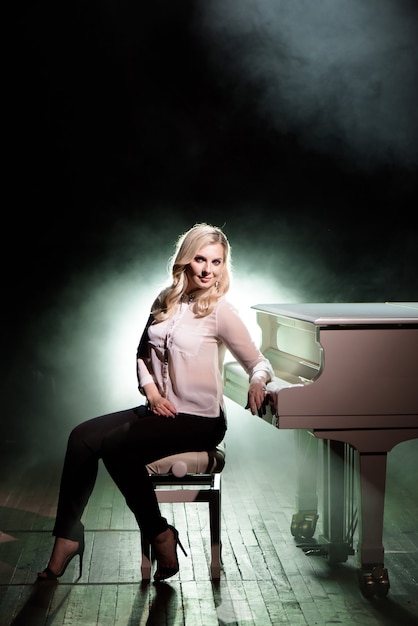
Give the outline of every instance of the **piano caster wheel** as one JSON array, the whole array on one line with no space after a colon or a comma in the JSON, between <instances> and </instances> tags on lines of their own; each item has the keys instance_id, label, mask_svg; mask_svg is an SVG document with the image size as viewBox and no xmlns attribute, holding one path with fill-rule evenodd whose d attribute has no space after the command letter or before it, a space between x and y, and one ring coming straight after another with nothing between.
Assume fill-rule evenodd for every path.
<instances>
[{"instance_id":1,"label":"piano caster wheel","mask_svg":"<svg viewBox=\"0 0 418 626\"><path fill-rule=\"evenodd\" d=\"M382 566L384 565L376 565L369 567L364 567L358 571L361 591L364 597L369 598L375 595L382 597L387 596L390 586L387 569Z\"/></svg>"},{"instance_id":2,"label":"piano caster wheel","mask_svg":"<svg viewBox=\"0 0 418 626\"><path fill-rule=\"evenodd\" d=\"M298 538L307 539L311 539L315 532L316 528L316 524L319 516L315 513L312 514L308 513L297 513L293 515L291 525L291 533L294 537Z\"/></svg>"}]
</instances>

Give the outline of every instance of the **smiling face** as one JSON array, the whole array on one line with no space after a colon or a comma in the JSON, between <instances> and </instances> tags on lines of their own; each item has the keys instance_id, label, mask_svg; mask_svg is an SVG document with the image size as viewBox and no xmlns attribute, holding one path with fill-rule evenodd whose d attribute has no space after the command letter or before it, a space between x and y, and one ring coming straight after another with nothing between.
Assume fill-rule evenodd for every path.
<instances>
[{"instance_id":1,"label":"smiling face","mask_svg":"<svg viewBox=\"0 0 418 626\"><path fill-rule=\"evenodd\" d=\"M193 259L188 265L186 271L188 282L186 293L190 293L197 290L207 289L213 286L220 277L225 263L223 246L219 243L206 245L198 251Z\"/></svg>"}]
</instances>

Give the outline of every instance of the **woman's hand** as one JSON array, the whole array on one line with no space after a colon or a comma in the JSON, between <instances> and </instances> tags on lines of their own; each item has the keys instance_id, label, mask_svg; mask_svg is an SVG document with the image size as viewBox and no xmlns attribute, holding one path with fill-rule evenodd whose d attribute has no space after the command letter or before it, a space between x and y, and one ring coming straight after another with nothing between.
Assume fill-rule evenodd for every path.
<instances>
[{"instance_id":1,"label":"woman's hand","mask_svg":"<svg viewBox=\"0 0 418 626\"><path fill-rule=\"evenodd\" d=\"M174 418L177 414L177 411L174 405L167 399L161 396L160 396L153 399L148 402L150 408L153 413L157 415L165 416Z\"/></svg>"},{"instance_id":2,"label":"woman's hand","mask_svg":"<svg viewBox=\"0 0 418 626\"><path fill-rule=\"evenodd\" d=\"M266 412L266 401L267 389L265 383L259 382L252 382L249 387L248 396L248 400L247 404L245 408L250 408L252 415L258 414L261 418Z\"/></svg>"},{"instance_id":3,"label":"woman's hand","mask_svg":"<svg viewBox=\"0 0 418 626\"><path fill-rule=\"evenodd\" d=\"M160 393L154 382L144 385L143 389L147 399L148 406L152 413L163 416L172 417L174 418L178 413L176 408L168 399L163 397Z\"/></svg>"}]
</instances>

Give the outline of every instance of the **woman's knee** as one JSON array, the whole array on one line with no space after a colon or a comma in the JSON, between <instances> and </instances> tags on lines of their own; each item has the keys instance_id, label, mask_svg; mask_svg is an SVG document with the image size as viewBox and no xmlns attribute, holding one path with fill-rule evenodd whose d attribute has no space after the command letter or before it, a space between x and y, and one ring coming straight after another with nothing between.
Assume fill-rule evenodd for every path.
<instances>
[{"instance_id":1,"label":"woman's knee","mask_svg":"<svg viewBox=\"0 0 418 626\"><path fill-rule=\"evenodd\" d=\"M96 454L99 450L101 445L101 436L100 429L96 428L98 424L93 422L93 420L89 420L79 424L72 429L68 438L67 448L73 452L77 452L87 448L92 452Z\"/></svg>"},{"instance_id":2,"label":"woman's knee","mask_svg":"<svg viewBox=\"0 0 418 626\"><path fill-rule=\"evenodd\" d=\"M68 438L68 445L72 447L77 446L81 443L80 442L84 441L86 428L85 427L85 423L81 423L72 429Z\"/></svg>"}]
</instances>

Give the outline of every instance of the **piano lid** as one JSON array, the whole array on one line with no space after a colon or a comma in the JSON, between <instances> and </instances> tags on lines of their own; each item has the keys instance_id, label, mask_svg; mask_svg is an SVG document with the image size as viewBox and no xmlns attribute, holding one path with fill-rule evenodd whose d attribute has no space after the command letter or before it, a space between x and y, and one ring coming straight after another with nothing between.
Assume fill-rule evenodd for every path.
<instances>
[{"instance_id":1,"label":"piano lid","mask_svg":"<svg viewBox=\"0 0 418 626\"><path fill-rule=\"evenodd\" d=\"M354 325L367 324L418 324L418 302L396 302L372 303L317 303L261 304L254 305L250 308L278 316L290 317L312 323L318 326Z\"/></svg>"}]
</instances>

